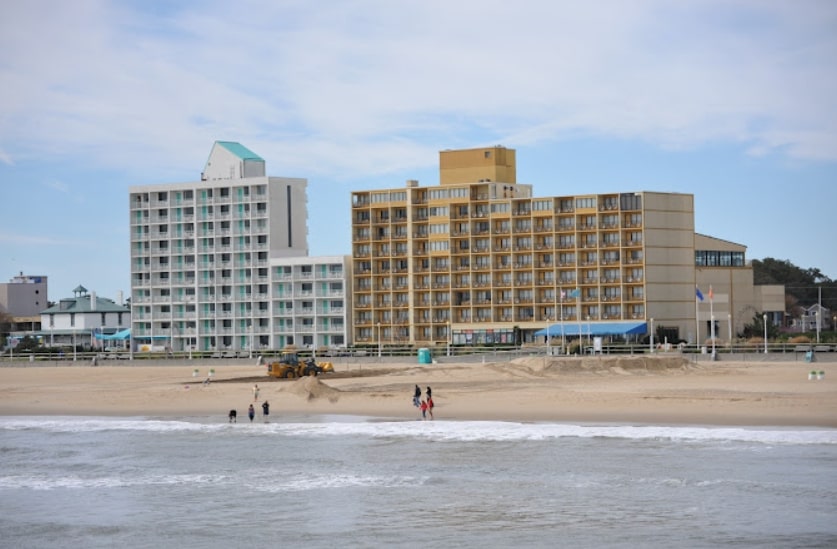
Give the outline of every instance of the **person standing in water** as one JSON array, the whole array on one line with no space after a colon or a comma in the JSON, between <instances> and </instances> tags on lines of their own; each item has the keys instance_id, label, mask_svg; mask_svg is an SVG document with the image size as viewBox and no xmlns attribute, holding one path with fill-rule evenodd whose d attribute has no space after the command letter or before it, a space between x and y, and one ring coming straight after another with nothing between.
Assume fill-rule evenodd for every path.
<instances>
[{"instance_id":1,"label":"person standing in water","mask_svg":"<svg viewBox=\"0 0 837 549\"><path fill-rule=\"evenodd\" d=\"M250 404L248 411L248 417L249 415L250 422L252 422L255 416L255 410L253 404Z\"/></svg>"},{"instance_id":2,"label":"person standing in water","mask_svg":"<svg viewBox=\"0 0 837 549\"><path fill-rule=\"evenodd\" d=\"M263 421L266 422L269 414L269 404L267 400L265 400L262 405L263 413Z\"/></svg>"}]
</instances>

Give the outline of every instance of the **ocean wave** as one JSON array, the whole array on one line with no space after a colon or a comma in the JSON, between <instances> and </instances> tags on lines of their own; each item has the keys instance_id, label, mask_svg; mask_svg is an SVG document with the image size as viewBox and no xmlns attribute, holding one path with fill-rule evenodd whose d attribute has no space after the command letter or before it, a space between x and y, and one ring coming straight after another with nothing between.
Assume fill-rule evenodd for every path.
<instances>
[{"instance_id":1,"label":"ocean wave","mask_svg":"<svg viewBox=\"0 0 837 549\"><path fill-rule=\"evenodd\" d=\"M271 493L290 492L297 492L321 489L350 488L359 487L390 488L412 488L422 483L413 477L342 474L320 473L308 473L284 479L276 478L262 482L252 489L259 491Z\"/></svg>"},{"instance_id":2,"label":"ocean wave","mask_svg":"<svg viewBox=\"0 0 837 549\"><path fill-rule=\"evenodd\" d=\"M120 488L138 486L163 486L209 484L216 484L224 480L224 477L216 475L184 474L177 475L155 475L123 476L85 477L74 475L44 476L11 475L0 476L0 489L21 489L41 490L64 489L115 488Z\"/></svg>"},{"instance_id":3,"label":"ocean wave","mask_svg":"<svg viewBox=\"0 0 837 549\"><path fill-rule=\"evenodd\" d=\"M249 434L306 437L358 436L381 439L415 439L442 442L491 442L551 440L570 437L587 439L602 438L696 442L740 442L769 444L819 444L828 445L837 444L837 429L768 428L630 425L589 425L484 421L385 421L368 418L342 418L337 421L322 421L322 417L313 417L303 421L229 424L225 422L211 423L204 419L184 420L168 420L144 418L68 417L36 417L32 418L0 417L0 431L35 430L52 433L76 433L106 431L137 431L167 433L186 433Z\"/></svg>"}]
</instances>

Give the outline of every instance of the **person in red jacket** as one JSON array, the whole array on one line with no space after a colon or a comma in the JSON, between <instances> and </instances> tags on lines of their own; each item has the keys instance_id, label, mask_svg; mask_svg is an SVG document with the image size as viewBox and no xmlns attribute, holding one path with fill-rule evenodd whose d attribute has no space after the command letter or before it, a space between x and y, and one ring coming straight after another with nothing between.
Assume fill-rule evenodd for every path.
<instances>
[{"instance_id":1,"label":"person in red jacket","mask_svg":"<svg viewBox=\"0 0 837 549\"><path fill-rule=\"evenodd\" d=\"M432 398L428 397L426 404L427 404L427 410L429 414L431 420L435 419L434 418L433 416L433 412L434 404Z\"/></svg>"},{"instance_id":2,"label":"person in red jacket","mask_svg":"<svg viewBox=\"0 0 837 549\"><path fill-rule=\"evenodd\" d=\"M427 403L425 400L421 400L420 407L421 412L423 420L424 419L426 419L426 415L428 407Z\"/></svg>"}]
</instances>

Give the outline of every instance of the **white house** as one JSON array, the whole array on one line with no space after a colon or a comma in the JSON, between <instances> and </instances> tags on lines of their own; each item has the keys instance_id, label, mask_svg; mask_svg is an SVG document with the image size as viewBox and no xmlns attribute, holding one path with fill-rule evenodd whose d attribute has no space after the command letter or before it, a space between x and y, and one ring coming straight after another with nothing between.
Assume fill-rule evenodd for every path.
<instances>
[{"instance_id":1,"label":"white house","mask_svg":"<svg viewBox=\"0 0 837 549\"><path fill-rule=\"evenodd\" d=\"M111 335L130 328L131 312L129 307L115 302L110 299L97 297L95 292L90 292L81 285L74 290L74 297L62 299L55 305L41 312L41 323L42 329L39 335L44 338L43 344L49 346L80 346L94 348L103 347L108 344L107 340L101 339L101 335Z\"/></svg>"},{"instance_id":2,"label":"white house","mask_svg":"<svg viewBox=\"0 0 837 549\"><path fill-rule=\"evenodd\" d=\"M816 303L804 309L800 318L794 320L794 324L798 327L800 332L817 331L821 331L833 328L833 320L831 310Z\"/></svg>"}]
</instances>

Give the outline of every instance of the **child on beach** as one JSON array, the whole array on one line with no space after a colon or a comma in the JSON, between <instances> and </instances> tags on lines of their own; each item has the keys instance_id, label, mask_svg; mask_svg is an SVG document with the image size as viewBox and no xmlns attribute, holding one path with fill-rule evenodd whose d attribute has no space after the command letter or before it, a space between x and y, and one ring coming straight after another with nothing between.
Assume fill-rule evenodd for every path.
<instances>
[{"instance_id":1,"label":"child on beach","mask_svg":"<svg viewBox=\"0 0 837 549\"><path fill-rule=\"evenodd\" d=\"M428 408L427 402L425 400L421 400L420 407L421 412L423 420L424 419L426 419L426 415Z\"/></svg>"}]
</instances>

